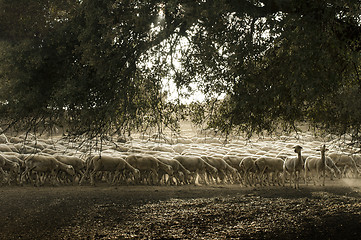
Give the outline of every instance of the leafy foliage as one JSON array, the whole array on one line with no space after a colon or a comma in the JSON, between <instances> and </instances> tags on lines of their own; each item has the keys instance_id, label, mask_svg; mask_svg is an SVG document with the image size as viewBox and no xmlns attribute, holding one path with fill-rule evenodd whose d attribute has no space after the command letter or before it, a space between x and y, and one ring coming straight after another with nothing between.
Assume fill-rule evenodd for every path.
<instances>
[{"instance_id":1,"label":"leafy foliage","mask_svg":"<svg viewBox=\"0 0 361 240\"><path fill-rule=\"evenodd\" d=\"M0 112L2 126L31 131L47 130L57 126L65 127L69 134L80 135L85 134L91 138L108 134L129 132L135 129L142 131L155 127L161 130L166 126L176 131L178 120L185 118L185 106L178 101L170 102L164 92L164 79L172 78L179 89L184 88L192 90L194 84L203 91L208 99L205 105L195 103L187 108L191 118L197 125L206 120L209 126L228 134L235 129L249 133L275 130L281 125L286 130L295 126L298 122L307 121L318 127L334 133L351 133L360 139L361 113L359 109L360 89L361 10L359 0L324 0L320 1L276 0L219 0L173 0L169 1L155 0L148 1L112 0L12 1L0 0Z\"/></svg>"},{"instance_id":2,"label":"leafy foliage","mask_svg":"<svg viewBox=\"0 0 361 240\"><path fill-rule=\"evenodd\" d=\"M360 18L350 13L360 12L357 2L333 1L303 2L290 1L286 12L275 12L259 15L251 11L247 14L234 12L214 15L212 24L205 18L193 35L192 46L185 60L190 79L194 73L204 73L202 83L206 86L205 91L213 90L226 93L228 97L221 100L217 108L218 113L209 122L209 126L228 133L233 129L244 131L250 134L266 130L272 132L281 126L285 130L295 128L297 123L306 121L329 132L342 134L359 129L361 123L355 112L353 98L359 98L360 40ZM346 116L340 117L342 111ZM279 10L284 7L279 5Z\"/></svg>"}]
</instances>

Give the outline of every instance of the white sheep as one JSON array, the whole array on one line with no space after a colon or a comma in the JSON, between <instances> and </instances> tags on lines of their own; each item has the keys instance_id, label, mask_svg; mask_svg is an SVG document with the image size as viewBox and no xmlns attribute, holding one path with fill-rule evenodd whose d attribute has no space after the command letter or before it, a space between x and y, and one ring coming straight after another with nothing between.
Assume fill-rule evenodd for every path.
<instances>
[{"instance_id":1,"label":"white sheep","mask_svg":"<svg viewBox=\"0 0 361 240\"><path fill-rule=\"evenodd\" d=\"M304 169L304 162L301 153L302 147L298 145L294 147L294 152L297 153L297 157L292 157L286 158L286 159L283 166L283 185L285 185L286 172L290 174L290 187L292 183L292 178L294 181L294 188L299 188L299 180L301 171Z\"/></svg>"},{"instance_id":2,"label":"white sheep","mask_svg":"<svg viewBox=\"0 0 361 240\"><path fill-rule=\"evenodd\" d=\"M222 158L228 163L228 164L234 168L236 168L239 172L240 170L239 165L244 157L235 155L227 155Z\"/></svg>"},{"instance_id":3,"label":"white sheep","mask_svg":"<svg viewBox=\"0 0 361 240\"><path fill-rule=\"evenodd\" d=\"M126 160L120 157L115 157L104 155L100 156L95 156L90 159L91 163L92 161L93 168L90 173L90 179L91 185L95 185L94 176L97 172L104 171L113 174L113 178L110 179L111 183L115 184L117 177L125 170L127 170L131 172L137 178L139 178L140 174L139 170L130 165Z\"/></svg>"},{"instance_id":4,"label":"white sheep","mask_svg":"<svg viewBox=\"0 0 361 240\"><path fill-rule=\"evenodd\" d=\"M5 171L3 169L4 167L6 162L6 158L2 155L0 155L0 169L1 177L1 181L0 183L5 179L6 175Z\"/></svg>"},{"instance_id":5,"label":"white sheep","mask_svg":"<svg viewBox=\"0 0 361 240\"><path fill-rule=\"evenodd\" d=\"M14 144L15 149L16 147L17 152L21 153L22 154L35 154L41 151L39 149L28 146L21 143L17 143L19 144Z\"/></svg>"},{"instance_id":6,"label":"white sheep","mask_svg":"<svg viewBox=\"0 0 361 240\"><path fill-rule=\"evenodd\" d=\"M10 153L16 151L17 151L17 149L9 144L0 144L0 152L5 153Z\"/></svg>"},{"instance_id":7,"label":"white sheep","mask_svg":"<svg viewBox=\"0 0 361 240\"><path fill-rule=\"evenodd\" d=\"M177 156L173 159L175 159L181 163L184 167L192 173L192 178L194 179L187 179L195 185L197 177L198 175L203 182L203 183L207 184L206 177L207 172L209 174L213 177L217 175L217 169L212 166L206 162L200 157L196 156L186 156L180 155L182 156Z\"/></svg>"},{"instance_id":8,"label":"white sheep","mask_svg":"<svg viewBox=\"0 0 361 240\"><path fill-rule=\"evenodd\" d=\"M186 183L185 180L186 179L191 175L191 172L184 167L180 162L175 159L173 159L162 157L157 157L158 160L164 163L169 165L173 168L174 172L174 176L177 182L176 185L184 184ZM168 181L169 184L174 184L173 179L174 178L169 178Z\"/></svg>"},{"instance_id":9,"label":"white sheep","mask_svg":"<svg viewBox=\"0 0 361 240\"><path fill-rule=\"evenodd\" d=\"M153 151L166 152L174 153L175 152L172 147L162 146L156 146L152 148Z\"/></svg>"},{"instance_id":10,"label":"white sheep","mask_svg":"<svg viewBox=\"0 0 361 240\"><path fill-rule=\"evenodd\" d=\"M9 157L5 155L0 154L0 158L4 161L4 165L2 167L3 170L7 172L8 172L8 177L7 182L10 186L10 184L13 179L14 179L17 183L19 179L18 179L20 172L20 165L18 162L10 160L9 158L13 158L11 156ZM14 155L13 157L15 157Z\"/></svg>"},{"instance_id":11,"label":"white sheep","mask_svg":"<svg viewBox=\"0 0 361 240\"><path fill-rule=\"evenodd\" d=\"M234 181L237 177L237 170L229 165L224 159L220 157L208 156L202 156L201 158L212 166L216 168L217 170L216 182L218 180L217 177L221 180L219 181L224 184L227 180L232 183L234 182Z\"/></svg>"},{"instance_id":12,"label":"white sheep","mask_svg":"<svg viewBox=\"0 0 361 240\"><path fill-rule=\"evenodd\" d=\"M17 137L9 137L9 142L16 144L16 143L20 143L24 142L24 139Z\"/></svg>"},{"instance_id":13,"label":"white sheep","mask_svg":"<svg viewBox=\"0 0 361 240\"><path fill-rule=\"evenodd\" d=\"M311 156L306 159L304 167L305 172L304 175L306 186L308 183L307 175L310 171L314 182L314 185L316 185L316 181L314 175L315 172L318 180L322 174L323 178L322 185L323 187L325 185L325 181L326 173L325 175L326 167L326 159L325 154L328 150L325 145L323 145L320 150L316 150L321 152L321 157L313 157Z\"/></svg>"},{"instance_id":14,"label":"white sheep","mask_svg":"<svg viewBox=\"0 0 361 240\"><path fill-rule=\"evenodd\" d=\"M229 152L227 156L226 154L223 158L226 162L229 165L237 170L237 176L235 180L235 183L242 183L242 174L241 176L242 171L240 167L240 164L242 160L245 156L241 155L229 155Z\"/></svg>"},{"instance_id":15,"label":"white sheep","mask_svg":"<svg viewBox=\"0 0 361 240\"><path fill-rule=\"evenodd\" d=\"M0 135L0 143L8 144L9 143L8 139L4 133L3 133L1 134Z\"/></svg>"},{"instance_id":16,"label":"white sheep","mask_svg":"<svg viewBox=\"0 0 361 240\"><path fill-rule=\"evenodd\" d=\"M25 162L25 167L26 165L25 171L22 173L20 182L23 183L25 178L27 174L32 172L33 171L37 172L36 177L36 185L39 185L41 181L40 180L40 174L38 173L44 173L45 177L49 175L53 180L53 185L55 185L57 175L59 172L63 172L69 174L70 176L74 176L75 175L75 171L73 167L69 165L61 163L55 158L51 156L43 155L30 155L26 157Z\"/></svg>"},{"instance_id":17,"label":"white sheep","mask_svg":"<svg viewBox=\"0 0 361 240\"><path fill-rule=\"evenodd\" d=\"M329 156L334 162L337 167L342 171L342 175L346 175L346 171L349 169L351 169L356 177L357 175L361 173L360 172L355 161L354 161L353 157L348 155L334 152L335 153L332 153L328 154L328 158Z\"/></svg>"},{"instance_id":18,"label":"white sheep","mask_svg":"<svg viewBox=\"0 0 361 240\"><path fill-rule=\"evenodd\" d=\"M263 184L263 179L265 175L269 185L271 184L272 181L273 185L275 185L276 181L280 186L281 184L280 177L280 173L284 172L283 171L283 166L284 162L282 159L274 157L261 157L254 161L259 174L259 182L262 186ZM272 178L271 180L270 176L271 174Z\"/></svg>"},{"instance_id":19,"label":"white sheep","mask_svg":"<svg viewBox=\"0 0 361 240\"><path fill-rule=\"evenodd\" d=\"M178 178L178 176L183 176L183 174L175 171L172 165L171 165L166 161L161 161L169 158L165 155L157 155L153 156L159 161L158 175L158 179L157 183L162 184L172 184L174 179L174 178Z\"/></svg>"},{"instance_id":20,"label":"white sheep","mask_svg":"<svg viewBox=\"0 0 361 240\"><path fill-rule=\"evenodd\" d=\"M20 168L25 168L24 161L24 160L20 159L25 156L20 155L22 154L14 153L4 153L3 155L9 160L13 162L15 162L19 164Z\"/></svg>"},{"instance_id":21,"label":"white sheep","mask_svg":"<svg viewBox=\"0 0 361 240\"><path fill-rule=\"evenodd\" d=\"M172 167L163 163L154 157L153 156L145 155L131 155L127 157L126 156L126 161L134 167L140 170L141 174L141 177L144 182L150 184L154 184L158 182L158 169L161 168L165 171L170 175L172 175L173 171Z\"/></svg>"},{"instance_id":22,"label":"white sheep","mask_svg":"<svg viewBox=\"0 0 361 240\"><path fill-rule=\"evenodd\" d=\"M361 167L361 155L359 154L354 154L352 155L354 162L355 160L355 162L357 166L357 167Z\"/></svg>"},{"instance_id":23,"label":"white sheep","mask_svg":"<svg viewBox=\"0 0 361 240\"><path fill-rule=\"evenodd\" d=\"M243 179L243 185L247 186L248 185L253 186L251 185L256 184L255 177L256 177L257 169L255 162L259 157L260 156L249 156L242 158L241 162L239 164L239 170Z\"/></svg>"},{"instance_id":24,"label":"white sheep","mask_svg":"<svg viewBox=\"0 0 361 240\"><path fill-rule=\"evenodd\" d=\"M343 177L342 176L342 174L341 170L340 170L329 156L326 156L325 162L326 164L326 169L329 170L330 174L330 177L332 181L334 175L339 178Z\"/></svg>"},{"instance_id":25,"label":"white sheep","mask_svg":"<svg viewBox=\"0 0 361 240\"><path fill-rule=\"evenodd\" d=\"M85 170L86 166L86 163L80 158L75 156L59 155L54 155L55 158L59 161L65 164L73 166L73 167L75 171L75 175L74 177L78 176L79 180L83 174ZM74 178L73 182L75 180Z\"/></svg>"}]
</instances>

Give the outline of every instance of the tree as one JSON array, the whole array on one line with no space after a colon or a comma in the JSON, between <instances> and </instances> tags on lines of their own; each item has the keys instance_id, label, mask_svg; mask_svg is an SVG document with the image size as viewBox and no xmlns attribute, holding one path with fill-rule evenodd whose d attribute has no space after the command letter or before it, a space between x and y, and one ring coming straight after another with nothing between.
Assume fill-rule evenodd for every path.
<instances>
[{"instance_id":1,"label":"tree","mask_svg":"<svg viewBox=\"0 0 361 240\"><path fill-rule=\"evenodd\" d=\"M351 130L359 129L360 124L358 116L350 113L356 108L348 110L347 117L339 117L339 113L356 104L345 103L344 95L352 89L353 97L359 98L359 91L354 88L360 85L359 71L360 67L360 15L353 15L360 12L359 1L258 1L258 5L249 6L248 11L237 12L237 9L247 9L247 5L237 8L232 0L220 3L224 7L214 4L214 9L225 9L224 14L205 15L190 41L191 47L184 61L191 79L195 73L207 73L201 76L206 90L224 91L228 96L218 108L219 113L210 122L210 127L217 127L226 133L235 128L251 133L266 130L273 131L283 122L286 129L294 127L296 122L309 121L315 125L339 133L345 133ZM251 3L245 0L246 5Z\"/></svg>"},{"instance_id":2,"label":"tree","mask_svg":"<svg viewBox=\"0 0 361 240\"><path fill-rule=\"evenodd\" d=\"M359 0L332 0L312 1L284 0L196 0L146 1L114 0L12 1L0 0L0 28L1 36L0 43L1 117L3 125L36 130L59 124L65 125L71 134L80 135L99 136L115 131L142 128L145 119L154 127L160 122L175 123L176 117L168 111L169 105L162 94L162 81L172 76L178 87L190 88L195 82L208 97L221 94L226 95L213 111L218 111L209 121L209 125L227 133L235 129L249 132L272 131L281 123L288 128L300 121L308 121L319 127L338 133L352 132L359 136L360 122L358 106L354 99L360 97L360 54L361 18ZM176 57L181 63L181 67L176 67L174 63Z\"/></svg>"},{"instance_id":3,"label":"tree","mask_svg":"<svg viewBox=\"0 0 361 240\"><path fill-rule=\"evenodd\" d=\"M87 134L91 137L107 134L114 130L119 131L125 128L139 128L145 118L160 109L153 106L159 106L161 102L159 77L137 67L138 62L143 52L158 43L157 39L148 40L152 21L158 16L158 6L156 2L114 1L66 1L51 3L47 1L19 2L1 1L2 9L6 9L2 18L9 21L14 18L13 28L2 28L8 38L2 41L3 51L1 62L9 64L2 65L1 73L2 87L2 120L5 125L37 131L48 127L62 125L68 128L68 132L75 135ZM26 18L31 29L17 27L19 22ZM29 31L29 35L19 36L25 29ZM15 40L11 39L13 30ZM37 12L29 11L38 8ZM41 30L41 34L34 34Z\"/></svg>"}]
</instances>

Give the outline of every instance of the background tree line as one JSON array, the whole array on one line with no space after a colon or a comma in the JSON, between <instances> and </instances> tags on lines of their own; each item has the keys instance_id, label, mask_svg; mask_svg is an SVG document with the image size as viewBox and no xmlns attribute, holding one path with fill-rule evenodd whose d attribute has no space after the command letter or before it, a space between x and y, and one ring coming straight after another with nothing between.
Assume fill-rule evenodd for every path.
<instances>
[{"instance_id":1,"label":"background tree line","mask_svg":"<svg viewBox=\"0 0 361 240\"><path fill-rule=\"evenodd\" d=\"M208 113L207 122L209 126L227 134L235 130L250 133L274 130L280 128L287 130L295 128L299 122L307 122L319 129L338 134L350 133L358 140L361 136L361 81L360 77L361 21L361 4L359 0L258 0L149 0L68 0L50 1L0 0L0 116L3 129L9 127L20 130L39 131L50 129L54 126L65 126L70 134L92 137L145 129L152 127L177 129L178 122L189 114L199 123L201 114ZM206 102L185 106L178 101L168 101L164 90L164 78L172 78L179 89L191 89L194 84L208 97ZM216 95L226 96L217 100Z\"/></svg>"}]
</instances>

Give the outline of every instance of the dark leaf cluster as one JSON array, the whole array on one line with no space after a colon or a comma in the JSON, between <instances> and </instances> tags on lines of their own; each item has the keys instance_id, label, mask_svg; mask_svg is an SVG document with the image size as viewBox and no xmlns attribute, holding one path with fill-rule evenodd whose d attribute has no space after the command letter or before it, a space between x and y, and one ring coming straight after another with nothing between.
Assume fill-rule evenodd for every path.
<instances>
[{"instance_id":1,"label":"dark leaf cluster","mask_svg":"<svg viewBox=\"0 0 361 240\"><path fill-rule=\"evenodd\" d=\"M175 131L187 112L193 122L200 125L206 122L209 126L227 134L236 129L251 134L255 132L273 131L281 126L285 130L293 128L300 122L306 122L318 128L337 134L352 133L356 139L360 137L361 115L360 105L361 69L361 5L359 0L322 0L318 1L280 0L173 0L169 1L107 0L14 1L0 0L0 119L3 129L23 130L36 132L62 128L69 134L77 136L85 134L91 138L108 134L129 132L133 130L145 131L151 128L163 129L167 126ZM178 89L194 90L194 86L204 93L208 101L186 107L178 101L170 102L164 89L165 78L174 82Z\"/></svg>"}]
</instances>

